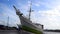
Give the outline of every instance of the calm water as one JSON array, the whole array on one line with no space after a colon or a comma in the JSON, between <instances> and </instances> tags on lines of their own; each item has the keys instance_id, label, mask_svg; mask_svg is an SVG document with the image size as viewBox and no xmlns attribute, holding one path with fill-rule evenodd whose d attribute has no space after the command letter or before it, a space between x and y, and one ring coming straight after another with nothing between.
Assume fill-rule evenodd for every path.
<instances>
[{"instance_id":1,"label":"calm water","mask_svg":"<svg viewBox=\"0 0 60 34\"><path fill-rule=\"evenodd\" d=\"M12 30L7 30L3 31L5 30L0 30L0 34L19 34L18 31Z\"/></svg>"},{"instance_id":2,"label":"calm water","mask_svg":"<svg viewBox=\"0 0 60 34\"><path fill-rule=\"evenodd\" d=\"M0 34L29 34L31 32L29 32L25 33L27 32L22 30L23 32L15 30L0 30Z\"/></svg>"},{"instance_id":3,"label":"calm water","mask_svg":"<svg viewBox=\"0 0 60 34\"><path fill-rule=\"evenodd\" d=\"M60 32L43 32L46 34L60 34Z\"/></svg>"},{"instance_id":4,"label":"calm water","mask_svg":"<svg viewBox=\"0 0 60 34\"><path fill-rule=\"evenodd\" d=\"M10 30L6 31L1 31L0 29L0 34L21 34L17 32L19 31L10 31L12 30L8 31ZM44 32L44 34L60 34L60 32ZM25 33L24 32L24 34L25 34Z\"/></svg>"}]
</instances>

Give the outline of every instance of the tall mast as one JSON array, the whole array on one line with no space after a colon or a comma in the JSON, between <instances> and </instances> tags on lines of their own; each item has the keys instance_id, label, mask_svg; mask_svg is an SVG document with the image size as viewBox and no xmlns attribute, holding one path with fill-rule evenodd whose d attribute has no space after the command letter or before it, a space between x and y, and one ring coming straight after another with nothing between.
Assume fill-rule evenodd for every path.
<instances>
[{"instance_id":1,"label":"tall mast","mask_svg":"<svg viewBox=\"0 0 60 34\"><path fill-rule=\"evenodd\" d=\"M9 15L7 18L7 29L8 31L9 23Z\"/></svg>"},{"instance_id":2,"label":"tall mast","mask_svg":"<svg viewBox=\"0 0 60 34\"><path fill-rule=\"evenodd\" d=\"M32 9L31 10L32 3L31 1L30 5L29 16L29 20L30 20Z\"/></svg>"}]
</instances>

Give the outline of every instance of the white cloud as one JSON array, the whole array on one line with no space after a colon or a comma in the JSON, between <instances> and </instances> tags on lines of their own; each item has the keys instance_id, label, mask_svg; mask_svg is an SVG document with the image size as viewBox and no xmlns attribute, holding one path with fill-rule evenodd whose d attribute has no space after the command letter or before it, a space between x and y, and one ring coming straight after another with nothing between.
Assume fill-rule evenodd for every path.
<instances>
[{"instance_id":1,"label":"white cloud","mask_svg":"<svg viewBox=\"0 0 60 34\"><path fill-rule=\"evenodd\" d=\"M60 2L59 2L56 0L56 1L52 2L52 4L51 4L51 2L48 3L48 4L46 4L46 6L51 7L51 9L50 10L46 10L46 11L38 11L38 12L34 12L34 13L32 13L32 21L37 22L44 25L45 29L60 29L60 4L59 4ZM39 17L36 17L37 15L39 15ZM55 2L57 3L55 4ZM45 3L44 3L45 6ZM54 4L52 5L52 4ZM50 4L49 4L50 3ZM50 6L49 5L50 5Z\"/></svg>"},{"instance_id":2,"label":"white cloud","mask_svg":"<svg viewBox=\"0 0 60 34\"><path fill-rule=\"evenodd\" d=\"M59 23L60 25L60 20L59 22L60 18L60 0L44 0L44 2L42 2L39 0L37 1L32 3L33 6L42 7L39 5L43 5L42 9L43 7L44 9L44 5L46 8L52 8L50 10L42 11L35 12L37 11L33 12L32 11L31 19L33 22L40 23L44 25L45 29L47 28L48 29L60 29L59 25L60 27ZM19 8L23 8L21 9L28 11L29 7L31 2L29 1L28 0L28 4L24 4ZM46 2L45 3L45 1L46 1ZM39 7L39 9L40 9L40 8ZM36 8L36 10L37 10L37 9ZM26 15L26 12L25 13Z\"/></svg>"},{"instance_id":3,"label":"white cloud","mask_svg":"<svg viewBox=\"0 0 60 34\"><path fill-rule=\"evenodd\" d=\"M39 2L33 4L38 7L39 7L41 3Z\"/></svg>"},{"instance_id":4,"label":"white cloud","mask_svg":"<svg viewBox=\"0 0 60 34\"><path fill-rule=\"evenodd\" d=\"M37 13L37 11L32 12L31 18L33 19L30 19L34 22L43 24L45 28L46 30L46 28L51 29L60 29L60 0L33 0L35 1L31 0L32 1L33 1L32 5L35 6L44 8L46 7L47 8L51 8L51 9L44 11L38 11ZM14 10L11 9L7 6L4 4L2 6L0 2L0 7L1 5L0 9L1 7L6 13L2 14L5 15L10 15L11 18L17 19L18 18L14 15L11 15L15 13ZM24 13L25 12L26 15L25 9L27 12L29 8L31 2L28 0L28 4L24 4L22 3L24 2L20 3L21 1L20 0L15 2L18 8L25 10L22 12ZM37 9L35 8L36 7L34 7L36 11ZM6 14L7 12L9 14ZM40 9L42 8L38 8ZM9 1L10 0L8 0L8 1ZM18 5L19 5L19 6L18 7ZM44 10L44 9L43 8L43 10Z\"/></svg>"},{"instance_id":5,"label":"white cloud","mask_svg":"<svg viewBox=\"0 0 60 34\"><path fill-rule=\"evenodd\" d=\"M2 17L4 18L3 21L5 22L5 25L7 24L6 22L7 22L7 19L9 15L9 23L11 23L10 26L15 26L16 25L16 23L18 24L19 23L19 18L16 15L14 10L9 8L6 4L0 3L0 7L2 9L3 12L2 14L2 16L0 16L1 19L2 19ZM11 24L12 24L12 25ZM14 25L13 25L14 24Z\"/></svg>"},{"instance_id":6,"label":"white cloud","mask_svg":"<svg viewBox=\"0 0 60 34\"><path fill-rule=\"evenodd\" d=\"M39 4L35 4L36 7L37 5L37 7L41 5Z\"/></svg>"},{"instance_id":7,"label":"white cloud","mask_svg":"<svg viewBox=\"0 0 60 34\"><path fill-rule=\"evenodd\" d=\"M60 17L60 13L57 7L56 9L48 10L48 11L39 11L40 15L43 16L43 18L40 18L40 20L38 18L39 22L41 22L42 24L45 24L46 27L49 29L51 28L51 29L60 29L59 27L60 21L59 21L60 19L59 17ZM60 9L60 8L59 9ZM45 19L44 18L45 18ZM41 21L40 21L41 20ZM46 24L47 24L47 25ZM56 28L57 27L57 28Z\"/></svg>"}]
</instances>

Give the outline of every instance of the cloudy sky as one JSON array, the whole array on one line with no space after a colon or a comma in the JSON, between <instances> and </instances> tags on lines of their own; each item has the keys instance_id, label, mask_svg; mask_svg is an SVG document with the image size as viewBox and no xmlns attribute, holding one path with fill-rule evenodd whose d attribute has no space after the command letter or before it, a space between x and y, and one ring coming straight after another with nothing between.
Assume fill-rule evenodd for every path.
<instances>
[{"instance_id":1,"label":"cloudy sky","mask_svg":"<svg viewBox=\"0 0 60 34\"><path fill-rule=\"evenodd\" d=\"M31 1L32 1L32 10L34 10L31 14L31 20L35 23L43 24L44 25L44 29L60 29L60 0L4 0L0 0L0 24L7 25L8 15L9 17L9 26L18 26L15 24L20 24L19 21L20 23L18 16L17 16L13 7L14 4L26 17L28 17L28 13L30 6L29 8Z\"/></svg>"}]
</instances>

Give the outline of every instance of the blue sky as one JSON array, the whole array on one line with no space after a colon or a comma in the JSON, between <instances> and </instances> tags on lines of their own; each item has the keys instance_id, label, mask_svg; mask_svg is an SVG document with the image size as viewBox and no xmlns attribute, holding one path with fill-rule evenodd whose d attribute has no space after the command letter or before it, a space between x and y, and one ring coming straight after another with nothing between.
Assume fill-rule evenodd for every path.
<instances>
[{"instance_id":1,"label":"blue sky","mask_svg":"<svg viewBox=\"0 0 60 34\"><path fill-rule=\"evenodd\" d=\"M31 20L35 23L39 23L44 25L44 29L60 29L60 20L59 22L60 18L60 0L4 0L0 0L0 24L7 25L7 19L9 15L9 26L18 26L15 24L20 24L19 21L20 23L18 16L17 16L13 7L14 4L26 17L28 17L28 13L30 6L29 8L31 1L32 1L32 10L34 10L31 14Z\"/></svg>"}]
</instances>

